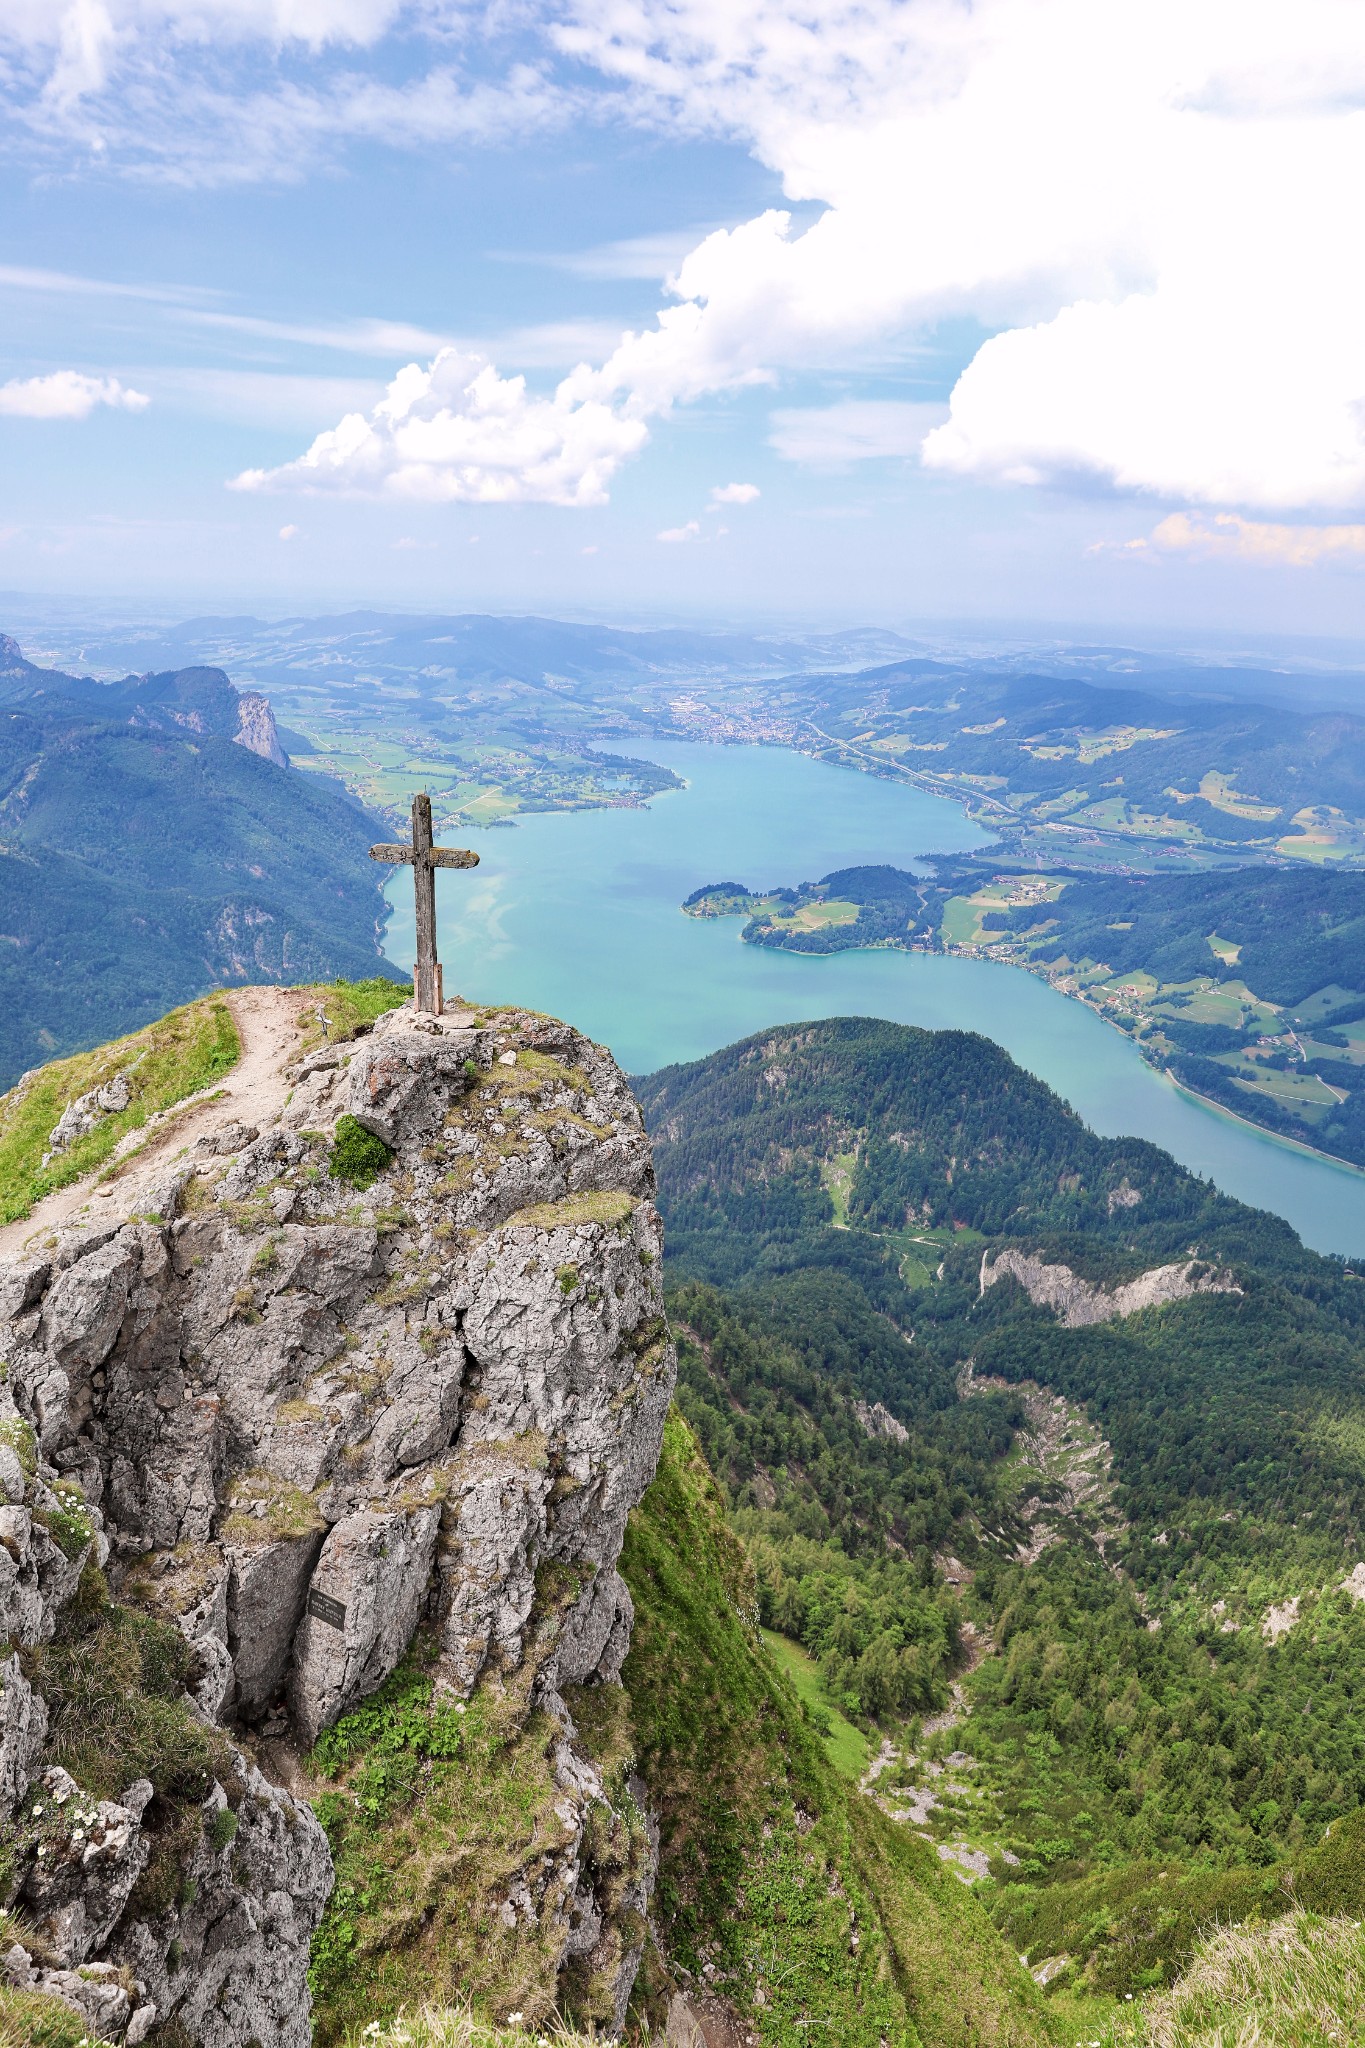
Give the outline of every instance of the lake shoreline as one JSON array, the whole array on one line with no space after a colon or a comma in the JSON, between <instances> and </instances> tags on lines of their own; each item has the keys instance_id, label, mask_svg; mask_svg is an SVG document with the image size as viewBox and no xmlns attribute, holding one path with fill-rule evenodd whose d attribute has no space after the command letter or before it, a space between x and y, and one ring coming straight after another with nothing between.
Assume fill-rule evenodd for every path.
<instances>
[{"instance_id":1,"label":"lake shoreline","mask_svg":"<svg viewBox=\"0 0 1365 2048\"><path fill-rule=\"evenodd\" d=\"M480 1001L514 1001L564 1017L611 1047L625 1070L639 1075L690 1062L773 1026L837 1015L865 1015L928 1029L973 1031L995 1042L1064 1098L1099 1136L1141 1135L1243 1202L1281 1215L1316 1250L1365 1255L1365 1178L1346 1162L1297 1144L1177 1088L1089 1004L1068 1000L1036 974L1002 976L1003 963L964 953L854 949L826 956L742 945L724 922L681 916L681 901L717 875L821 875L842 867L889 862L906 869L922 855L990 855L994 840L950 799L822 763L791 749L682 742L645 748L684 779L669 801L640 808L536 814L482 838L480 868L438 881L438 928L447 984ZM411 885L391 882L385 953L402 969L412 957Z\"/></svg>"}]
</instances>

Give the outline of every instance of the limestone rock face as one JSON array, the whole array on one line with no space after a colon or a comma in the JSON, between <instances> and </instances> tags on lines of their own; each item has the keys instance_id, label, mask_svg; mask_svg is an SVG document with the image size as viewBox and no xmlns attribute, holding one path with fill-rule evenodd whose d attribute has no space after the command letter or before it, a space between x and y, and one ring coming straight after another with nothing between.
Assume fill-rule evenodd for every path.
<instances>
[{"instance_id":1,"label":"limestone rock face","mask_svg":"<svg viewBox=\"0 0 1365 2048\"><path fill-rule=\"evenodd\" d=\"M257 692L238 692L238 731L233 736L236 743L280 767L288 767L288 758L281 744L272 707L265 696Z\"/></svg>"},{"instance_id":2,"label":"limestone rock face","mask_svg":"<svg viewBox=\"0 0 1365 2048\"><path fill-rule=\"evenodd\" d=\"M639 1855L604 1904L573 1847L606 1794L577 1742L562 1688L617 1680L631 1631L631 1600L615 1569L628 1515L652 1477L677 1367L663 1317L652 1160L634 1101L609 1055L559 1022L519 1011L420 1018L405 1006L354 1041L319 1047L285 1067L265 1115L191 1147L141 1214L87 1216L0 1268L0 1496L0 1628L14 1645L63 1647L89 1620L93 1566L103 1566L114 1608L104 1644L143 1615L187 1645L182 1714L213 1740L215 1782L200 1807L140 1785L96 1800L42 1692L43 1659L0 1663L0 1825L13 1874L6 1897L43 1936L42 1959L12 1947L0 1970L77 2002L99 2038L130 2041L170 2018L204 2048L304 2048L309 2036L306 1958L332 1883L328 1845L309 1807L266 1779L244 1750L261 1737L300 1750L385 1680L421 1629L436 1648L436 1684L460 1700L491 1678L558 1725L555 1769L568 1848L527 1881L528 1910L545 1915L566 1967L593 1960L608 2022L620 2023L636 1965L653 1864Z\"/></svg>"},{"instance_id":3,"label":"limestone rock face","mask_svg":"<svg viewBox=\"0 0 1365 2048\"><path fill-rule=\"evenodd\" d=\"M1007 1248L994 1257L983 1253L980 1277L980 1292L1006 1276L1017 1280L1035 1304L1050 1307L1065 1327L1080 1327L1104 1322L1206 1293L1241 1293L1230 1273L1207 1268L1194 1259L1147 1270L1135 1279L1109 1290L1088 1283L1063 1264L1047 1264L1038 1256Z\"/></svg>"}]
</instances>

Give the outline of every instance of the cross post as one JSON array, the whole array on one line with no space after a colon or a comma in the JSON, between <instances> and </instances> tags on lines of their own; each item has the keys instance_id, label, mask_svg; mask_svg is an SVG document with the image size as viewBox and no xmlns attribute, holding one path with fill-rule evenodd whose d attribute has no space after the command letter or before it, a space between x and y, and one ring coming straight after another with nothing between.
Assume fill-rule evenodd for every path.
<instances>
[{"instance_id":1,"label":"cross post","mask_svg":"<svg viewBox=\"0 0 1365 2048\"><path fill-rule=\"evenodd\" d=\"M439 1015L443 1008L442 970L436 952L434 872L437 867L471 868L480 862L478 852L433 846L430 797L421 791L412 798L412 843L380 844L369 848L370 858L385 864L413 866L416 916L416 960L414 970L414 1009Z\"/></svg>"}]
</instances>

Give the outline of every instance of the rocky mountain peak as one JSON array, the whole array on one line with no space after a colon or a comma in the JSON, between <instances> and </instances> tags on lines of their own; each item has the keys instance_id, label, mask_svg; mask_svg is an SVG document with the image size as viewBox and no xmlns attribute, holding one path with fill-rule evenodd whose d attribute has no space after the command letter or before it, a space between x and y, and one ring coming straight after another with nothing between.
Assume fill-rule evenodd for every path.
<instances>
[{"instance_id":1,"label":"rocky mountain peak","mask_svg":"<svg viewBox=\"0 0 1365 2048\"><path fill-rule=\"evenodd\" d=\"M550 1956L596 1973L602 2023L619 2025L637 1962L650 1862L603 1877L589 1816L608 1802L600 1774L578 1747L564 1688L615 1683L630 1638L632 1603L616 1568L628 1513L652 1477L676 1369L663 1314L652 1158L634 1102L609 1054L564 1024L529 1012L460 1010L425 1019L404 1006L355 1040L306 1048L296 1032L244 1122L203 1128L158 1182L38 1233L0 1269L0 1324L9 1370L0 1405L0 1628L18 1651L0 1670L0 1822L14 1838L3 1900L35 1934L1 1960L11 1979L77 2002L100 2038L132 2042L168 2016L206 2048L302 2048L308 2038L307 1949L332 1883L327 1839L294 1785L313 1741L388 1678L420 1632L439 1688L453 1702L495 1686L505 1721L540 1714L553 1734L563 1835L521 1880ZM194 1786L82 1783L79 1711L59 1677L78 1642L94 1658L155 1640L160 1689L206 1760Z\"/></svg>"}]
</instances>

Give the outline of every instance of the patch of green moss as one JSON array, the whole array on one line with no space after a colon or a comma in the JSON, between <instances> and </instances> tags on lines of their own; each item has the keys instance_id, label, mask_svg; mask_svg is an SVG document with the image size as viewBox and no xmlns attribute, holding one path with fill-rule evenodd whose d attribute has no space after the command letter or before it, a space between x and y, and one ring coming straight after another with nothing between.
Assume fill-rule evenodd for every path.
<instances>
[{"instance_id":1,"label":"patch of green moss","mask_svg":"<svg viewBox=\"0 0 1365 2048\"><path fill-rule=\"evenodd\" d=\"M0 1223L26 1216L41 1197L80 1178L108 1160L120 1138L227 1073L239 1058L240 1046L229 1008L221 996L209 996L172 1012L157 1023L92 1051L50 1063L0 1098ZM131 1093L127 1108L101 1117L93 1129L43 1166L52 1131L67 1107L76 1099L124 1075Z\"/></svg>"},{"instance_id":2,"label":"patch of green moss","mask_svg":"<svg viewBox=\"0 0 1365 2048\"><path fill-rule=\"evenodd\" d=\"M222 1807L214 1813L206 1829L210 1846L214 1853L219 1853L235 1839L238 1829L238 1816L228 1807Z\"/></svg>"},{"instance_id":3,"label":"patch of green moss","mask_svg":"<svg viewBox=\"0 0 1365 2048\"><path fill-rule=\"evenodd\" d=\"M390 1148L348 1113L338 1119L328 1165L333 1175L362 1191L369 1188L388 1167L394 1156Z\"/></svg>"}]
</instances>

